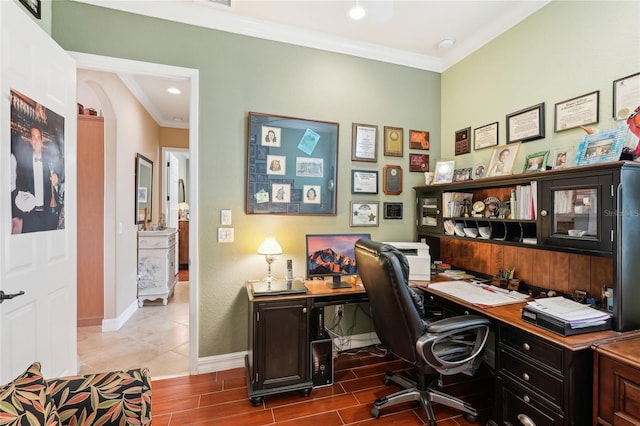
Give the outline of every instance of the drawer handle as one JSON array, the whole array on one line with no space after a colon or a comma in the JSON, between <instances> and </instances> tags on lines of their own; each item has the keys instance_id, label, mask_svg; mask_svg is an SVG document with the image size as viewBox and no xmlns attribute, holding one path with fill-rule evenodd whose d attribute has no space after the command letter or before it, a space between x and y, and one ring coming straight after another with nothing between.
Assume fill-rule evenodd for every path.
<instances>
[{"instance_id":1,"label":"drawer handle","mask_svg":"<svg viewBox=\"0 0 640 426\"><path fill-rule=\"evenodd\" d=\"M522 346L525 351L529 351L531 348L529 344L527 343L523 343L523 345Z\"/></svg>"},{"instance_id":2,"label":"drawer handle","mask_svg":"<svg viewBox=\"0 0 640 426\"><path fill-rule=\"evenodd\" d=\"M523 373L522 376L523 380L527 381L527 383L530 379L530 377L527 373Z\"/></svg>"},{"instance_id":3,"label":"drawer handle","mask_svg":"<svg viewBox=\"0 0 640 426\"><path fill-rule=\"evenodd\" d=\"M530 401L530 397L527 396L529 395L525 395L523 398L524 402L529 403Z\"/></svg>"},{"instance_id":4,"label":"drawer handle","mask_svg":"<svg viewBox=\"0 0 640 426\"><path fill-rule=\"evenodd\" d=\"M302 309L303 314L304 313L307 313L307 308L306 307Z\"/></svg>"},{"instance_id":5,"label":"drawer handle","mask_svg":"<svg viewBox=\"0 0 640 426\"><path fill-rule=\"evenodd\" d=\"M536 426L535 422L525 414L518 414L517 418L520 421L522 425L527 426Z\"/></svg>"}]
</instances>

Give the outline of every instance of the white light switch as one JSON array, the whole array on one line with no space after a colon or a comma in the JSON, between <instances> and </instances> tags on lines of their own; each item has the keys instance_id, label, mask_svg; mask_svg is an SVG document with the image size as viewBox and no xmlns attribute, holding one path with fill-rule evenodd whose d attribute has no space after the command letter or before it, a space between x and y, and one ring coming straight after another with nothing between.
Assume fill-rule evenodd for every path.
<instances>
[{"instance_id":1,"label":"white light switch","mask_svg":"<svg viewBox=\"0 0 640 426\"><path fill-rule=\"evenodd\" d=\"M220 216L221 225L231 225L232 223L232 211L229 209L222 209L221 212L221 218Z\"/></svg>"},{"instance_id":2,"label":"white light switch","mask_svg":"<svg viewBox=\"0 0 640 426\"><path fill-rule=\"evenodd\" d=\"M221 243L229 243L234 242L234 228L218 228L218 242Z\"/></svg>"}]
</instances>

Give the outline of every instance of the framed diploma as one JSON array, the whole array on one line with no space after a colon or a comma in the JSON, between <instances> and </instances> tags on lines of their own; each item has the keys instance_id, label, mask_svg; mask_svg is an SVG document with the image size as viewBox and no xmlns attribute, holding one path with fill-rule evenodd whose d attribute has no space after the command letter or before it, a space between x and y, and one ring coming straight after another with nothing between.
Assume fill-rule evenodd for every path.
<instances>
[{"instance_id":1,"label":"framed diploma","mask_svg":"<svg viewBox=\"0 0 640 426\"><path fill-rule=\"evenodd\" d=\"M499 123L495 122L490 124L483 126L474 129L474 149L477 150L493 146L498 145L498 135Z\"/></svg>"},{"instance_id":2,"label":"framed diploma","mask_svg":"<svg viewBox=\"0 0 640 426\"><path fill-rule=\"evenodd\" d=\"M352 194L378 194L378 171L352 170Z\"/></svg>"},{"instance_id":3,"label":"framed diploma","mask_svg":"<svg viewBox=\"0 0 640 426\"><path fill-rule=\"evenodd\" d=\"M386 165L383 169L383 192L388 195L399 195L402 191L402 182L403 178L402 173L402 167L395 165Z\"/></svg>"},{"instance_id":4,"label":"framed diploma","mask_svg":"<svg viewBox=\"0 0 640 426\"><path fill-rule=\"evenodd\" d=\"M595 91L590 93L564 101L555 104L555 112L554 131L559 132L599 122L599 91Z\"/></svg>"},{"instance_id":5,"label":"framed diploma","mask_svg":"<svg viewBox=\"0 0 640 426\"><path fill-rule=\"evenodd\" d=\"M613 116L615 120L622 120L627 119L632 112L640 105L640 72L617 80L613 81Z\"/></svg>"},{"instance_id":6,"label":"framed diploma","mask_svg":"<svg viewBox=\"0 0 640 426\"><path fill-rule=\"evenodd\" d=\"M377 162L377 140L378 126L365 124L353 123L352 126L352 161Z\"/></svg>"},{"instance_id":7,"label":"framed diploma","mask_svg":"<svg viewBox=\"0 0 640 426\"><path fill-rule=\"evenodd\" d=\"M541 139L545 137L545 103L540 104L506 115L506 125L507 143L526 142Z\"/></svg>"}]
</instances>

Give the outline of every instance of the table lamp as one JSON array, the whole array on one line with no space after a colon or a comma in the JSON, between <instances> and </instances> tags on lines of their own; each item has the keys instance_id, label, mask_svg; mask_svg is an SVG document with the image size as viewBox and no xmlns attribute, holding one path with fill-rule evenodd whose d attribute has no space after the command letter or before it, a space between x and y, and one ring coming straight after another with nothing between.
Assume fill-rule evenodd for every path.
<instances>
[{"instance_id":1,"label":"table lamp","mask_svg":"<svg viewBox=\"0 0 640 426\"><path fill-rule=\"evenodd\" d=\"M264 255L265 259L268 264L268 275L264 280L270 284L272 281L271 269L271 265L275 259L275 256L282 254L282 249L274 237L266 237L257 250L259 255Z\"/></svg>"}]
</instances>

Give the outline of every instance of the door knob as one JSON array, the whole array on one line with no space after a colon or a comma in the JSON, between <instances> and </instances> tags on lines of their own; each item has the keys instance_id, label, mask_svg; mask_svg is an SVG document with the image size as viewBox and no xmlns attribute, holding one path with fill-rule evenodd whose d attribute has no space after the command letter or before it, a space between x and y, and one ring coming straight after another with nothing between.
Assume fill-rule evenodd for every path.
<instances>
[{"instance_id":1,"label":"door knob","mask_svg":"<svg viewBox=\"0 0 640 426\"><path fill-rule=\"evenodd\" d=\"M17 296L23 295L25 291L21 291L17 293L13 294L6 294L4 291L0 290L0 305L4 300L8 299L12 299Z\"/></svg>"}]
</instances>

